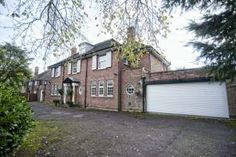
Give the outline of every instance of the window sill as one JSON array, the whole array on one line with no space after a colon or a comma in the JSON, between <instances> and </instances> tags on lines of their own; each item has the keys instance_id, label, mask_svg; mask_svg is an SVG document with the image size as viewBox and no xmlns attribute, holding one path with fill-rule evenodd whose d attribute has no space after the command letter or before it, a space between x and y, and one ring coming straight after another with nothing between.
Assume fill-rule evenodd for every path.
<instances>
[{"instance_id":1,"label":"window sill","mask_svg":"<svg viewBox=\"0 0 236 157\"><path fill-rule=\"evenodd\" d=\"M90 97L97 98L113 98L113 96L92 96Z\"/></svg>"},{"instance_id":2,"label":"window sill","mask_svg":"<svg viewBox=\"0 0 236 157\"><path fill-rule=\"evenodd\" d=\"M105 68L97 69L93 69L93 71L99 71L106 70L112 67L107 67Z\"/></svg>"}]
</instances>

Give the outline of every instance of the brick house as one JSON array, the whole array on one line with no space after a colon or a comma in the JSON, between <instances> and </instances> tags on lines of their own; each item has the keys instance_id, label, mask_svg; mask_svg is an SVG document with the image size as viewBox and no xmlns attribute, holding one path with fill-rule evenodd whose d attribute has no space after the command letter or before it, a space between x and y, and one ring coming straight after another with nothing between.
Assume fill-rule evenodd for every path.
<instances>
[{"instance_id":1,"label":"brick house","mask_svg":"<svg viewBox=\"0 0 236 157\"><path fill-rule=\"evenodd\" d=\"M85 108L91 108L116 111L128 111L126 110L142 111L142 101L132 101L135 100L142 100L142 80L141 75L146 72L156 72L168 70L169 62L151 46L144 46L147 51L141 59L139 67L134 70L138 71L129 78L127 74L131 70L126 59L119 59L115 45L119 44L116 40L111 39L94 45L87 43L83 43L79 45L79 49L73 48L71 50L71 56L55 64L49 66L51 76L49 84L47 87L47 94L45 96L45 100L51 102L54 100L60 100L63 104L71 101L75 104L78 104Z\"/></svg>"},{"instance_id":2,"label":"brick house","mask_svg":"<svg viewBox=\"0 0 236 157\"><path fill-rule=\"evenodd\" d=\"M211 77L205 72L203 68L176 70L172 71L168 68L170 64L166 59L151 46L143 45L146 51L141 59L137 68L131 68L125 58L119 58L116 46L120 44L112 39L94 45L87 43L79 44L78 52L76 48L71 48L71 56L59 62L48 67L50 72L50 77L49 82L46 87L45 101L50 102L54 100L58 100L64 103L72 102L79 105L84 108L90 108L114 111L124 111L147 112L190 115L227 118L236 116L236 82L221 81L223 82L216 81L212 82Z\"/></svg>"},{"instance_id":3,"label":"brick house","mask_svg":"<svg viewBox=\"0 0 236 157\"><path fill-rule=\"evenodd\" d=\"M35 67L34 73L34 77L30 80L28 80L22 88L21 93L26 97L28 101L43 101L45 100L45 96L46 86L48 84L50 77L50 71L45 71L39 74L38 73L39 68L37 67Z\"/></svg>"}]
</instances>

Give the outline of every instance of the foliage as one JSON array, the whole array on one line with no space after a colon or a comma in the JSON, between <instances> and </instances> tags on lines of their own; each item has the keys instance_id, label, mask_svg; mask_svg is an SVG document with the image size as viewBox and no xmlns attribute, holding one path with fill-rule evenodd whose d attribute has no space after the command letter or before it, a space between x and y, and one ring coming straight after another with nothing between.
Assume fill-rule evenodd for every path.
<instances>
[{"instance_id":1,"label":"foliage","mask_svg":"<svg viewBox=\"0 0 236 157\"><path fill-rule=\"evenodd\" d=\"M60 89L58 89L59 94L62 96L63 94L64 93L62 88Z\"/></svg>"},{"instance_id":2,"label":"foliage","mask_svg":"<svg viewBox=\"0 0 236 157\"><path fill-rule=\"evenodd\" d=\"M67 89L67 94L68 96L72 96L73 92L72 89Z\"/></svg>"},{"instance_id":3,"label":"foliage","mask_svg":"<svg viewBox=\"0 0 236 157\"><path fill-rule=\"evenodd\" d=\"M30 78L31 73L28 67L28 62L29 60L26 55L26 52L18 47L15 46L8 43L4 44L6 45L0 45L0 82L15 88L15 89L19 89L19 87L21 87L26 80Z\"/></svg>"},{"instance_id":4,"label":"foliage","mask_svg":"<svg viewBox=\"0 0 236 157\"><path fill-rule=\"evenodd\" d=\"M125 58L129 61L128 62L132 68L137 68L139 65L141 57L146 53L144 46L144 45L134 40L127 40L120 46L118 46L119 57L124 58Z\"/></svg>"},{"instance_id":5,"label":"foliage","mask_svg":"<svg viewBox=\"0 0 236 157\"><path fill-rule=\"evenodd\" d=\"M60 100L54 99L56 100L53 100L54 105L57 106L60 104Z\"/></svg>"},{"instance_id":6,"label":"foliage","mask_svg":"<svg viewBox=\"0 0 236 157\"><path fill-rule=\"evenodd\" d=\"M235 36L236 28L236 5L235 1L231 0L199 0L195 1L189 0L163 0L164 4L164 7L172 9L178 6L185 10L188 10L196 8L200 9L204 14L200 21L192 21L188 28L188 30L195 33L197 39L200 39L189 43L191 45L195 48L201 52L199 58L204 58L207 64L209 65L210 73L215 75L215 79L223 80L228 79L234 80L236 76L236 34Z\"/></svg>"},{"instance_id":7,"label":"foliage","mask_svg":"<svg viewBox=\"0 0 236 157\"><path fill-rule=\"evenodd\" d=\"M67 101L66 104L70 107L72 107L76 105L71 101Z\"/></svg>"},{"instance_id":8,"label":"foliage","mask_svg":"<svg viewBox=\"0 0 236 157\"><path fill-rule=\"evenodd\" d=\"M7 86L0 83L0 140L0 156L5 156L20 144L23 138L23 137L29 130L32 126L32 114L31 110L29 106L26 102L24 98L19 96L15 89L11 87L7 87Z\"/></svg>"}]
</instances>

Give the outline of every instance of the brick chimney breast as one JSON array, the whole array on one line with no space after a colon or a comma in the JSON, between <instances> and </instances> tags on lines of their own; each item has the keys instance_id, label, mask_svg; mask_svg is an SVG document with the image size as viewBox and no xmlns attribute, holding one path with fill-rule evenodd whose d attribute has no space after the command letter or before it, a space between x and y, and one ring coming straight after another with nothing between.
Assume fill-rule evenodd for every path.
<instances>
[{"instance_id":1,"label":"brick chimney breast","mask_svg":"<svg viewBox=\"0 0 236 157\"><path fill-rule=\"evenodd\" d=\"M72 47L71 50L71 56L77 53L77 48L76 47Z\"/></svg>"},{"instance_id":2,"label":"brick chimney breast","mask_svg":"<svg viewBox=\"0 0 236 157\"><path fill-rule=\"evenodd\" d=\"M127 29L127 39L130 40L135 40L136 33L135 32L135 27L133 26L129 27Z\"/></svg>"}]
</instances>

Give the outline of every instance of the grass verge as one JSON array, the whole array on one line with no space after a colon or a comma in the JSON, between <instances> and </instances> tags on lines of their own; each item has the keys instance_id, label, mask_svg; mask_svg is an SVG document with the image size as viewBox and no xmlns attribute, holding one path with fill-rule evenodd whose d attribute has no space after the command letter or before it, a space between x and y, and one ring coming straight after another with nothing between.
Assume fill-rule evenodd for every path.
<instances>
[{"instance_id":1,"label":"grass verge","mask_svg":"<svg viewBox=\"0 0 236 157\"><path fill-rule=\"evenodd\" d=\"M35 126L32 130L24 139L22 143L15 151L12 156L19 157L30 157L37 156L36 154L40 153L39 152L43 153L47 153L47 151L49 148L49 146L56 142L58 142L62 139L59 138L60 131L58 127L52 122L38 121L35 122Z\"/></svg>"}]
</instances>

